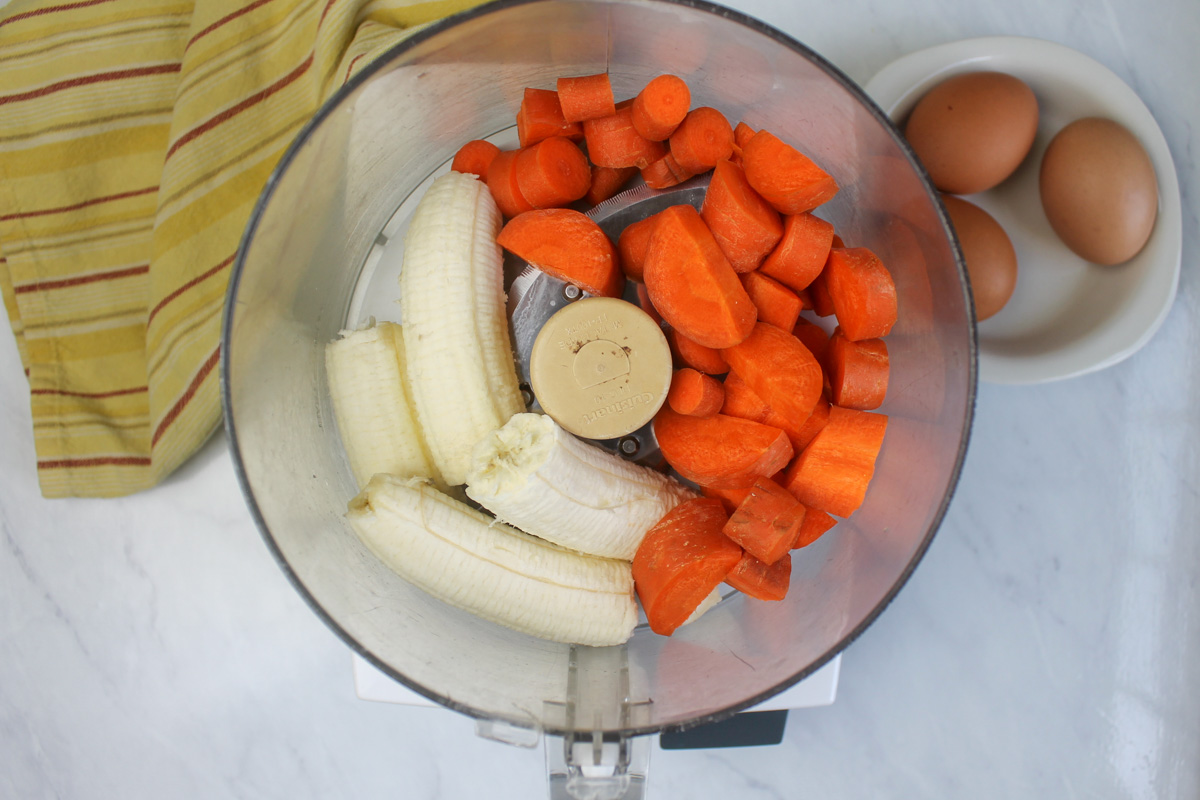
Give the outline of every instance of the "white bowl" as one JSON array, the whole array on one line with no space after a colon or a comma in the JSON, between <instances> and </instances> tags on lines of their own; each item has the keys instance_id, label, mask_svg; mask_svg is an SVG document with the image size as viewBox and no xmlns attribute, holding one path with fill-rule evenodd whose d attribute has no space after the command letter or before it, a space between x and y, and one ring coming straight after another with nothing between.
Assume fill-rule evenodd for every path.
<instances>
[{"instance_id":1,"label":"white bowl","mask_svg":"<svg viewBox=\"0 0 1200 800\"><path fill-rule=\"evenodd\" d=\"M1108 68L1075 50L1048 41L1021 37L990 37L957 41L909 54L884 67L864 88L897 125L903 122L917 101L936 84L958 73L989 70L1008 73L1028 83L1038 99L1040 115L1038 132L1031 152L1015 174L994 189L966 198L990 212L1010 235L1019 258L1018 282L1011 300L999 313L978 325L980 379L993 383L1030 384L1072 377L1114 365L1140 349L1161 325L1175 297L1180 269L1182 231L1179 186L1173 161L1160 127L1136 93ZM1140 140L1155 167L1159 193L1158 216L1149 241L1139 254L1122 265L1107 267L1089 263L1072 253L1055 235L1042 211L1037 178L1043 153L1052 137L1072 120L1089 116L1107 117L1125 126Z\"/></svg>"}]
</instances>

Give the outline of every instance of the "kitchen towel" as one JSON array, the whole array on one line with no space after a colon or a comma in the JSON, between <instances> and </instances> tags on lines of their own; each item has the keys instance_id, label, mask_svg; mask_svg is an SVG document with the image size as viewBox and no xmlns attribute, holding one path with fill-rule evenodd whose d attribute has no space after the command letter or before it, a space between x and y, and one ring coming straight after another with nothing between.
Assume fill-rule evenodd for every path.
<instances>
[{"instance_id":1,"label":"kitchen towel","mask_svg":"<svg viewBox=\"0 0 1200 800\"><path fill-rule=\"evenodd\" d=\"M193 454L221 423L218 373L220 325L227 281L245 223L272 169L300 128L327 97L371 60L428 23L477 4L479 0L82 0L60 3L15 1L0 20L0 287L29 384L38 477L45 497L126 495L155 485Z\"/></svg>"}]
</instances>

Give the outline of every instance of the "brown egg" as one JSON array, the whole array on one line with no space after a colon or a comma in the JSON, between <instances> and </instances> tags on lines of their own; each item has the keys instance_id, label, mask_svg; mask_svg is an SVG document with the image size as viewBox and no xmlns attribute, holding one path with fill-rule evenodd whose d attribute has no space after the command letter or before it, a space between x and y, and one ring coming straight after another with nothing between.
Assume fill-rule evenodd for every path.
<instances>
[{"instance_id":1,"label":"brown egg","mask_svg":"<svg viewBox=\"0 0 1200 800\"><path fill-rule=\"evenodd\" d=\"M907 120L904 133L938 190L956 194L970 194L991 189L1013 173L1030 151L1038 126L1038 104L1033 91L1022 81L1010 75L996 72L973 72L956 75L937 85L920 99Z\"/></svg>"},{"instance_id":2,"label":"brown egg","mask_svg":"<svg viewBox=\"0 0 1200 800\"><path fill-rule=\"evenodd\" d=\"M1129 260L1143 248L1152 231L1157 212L1157 180L1152 163L1137 138L1119 123L1100 118L1084 118L1070 123L1053 138L1043 157L1039 179L1042 205L1051 226L1063 242L1080 257L1097 264L1114 265Z\"/></svg>"},{"instance_id":3,"label":"brown egg","mask_svg":"<svg viewBox=\"0 0 1200 800\"><path fill-rule=\"evenodd\" d=\"M985 320L997 313L1007 304L1015 288L1018 269L1016 253L1008 236L996 220L981 208L963 199L949 195L941 195L960 243L972 288L977 320Z\"/></svg>"}]
</instances>

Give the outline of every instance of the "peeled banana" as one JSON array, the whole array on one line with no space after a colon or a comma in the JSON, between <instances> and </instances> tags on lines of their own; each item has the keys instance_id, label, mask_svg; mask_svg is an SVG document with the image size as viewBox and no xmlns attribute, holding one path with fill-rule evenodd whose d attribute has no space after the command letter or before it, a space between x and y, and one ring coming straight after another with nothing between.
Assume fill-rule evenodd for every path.
<instances>
[{"instance_id":1,"label":"peeled banana","mask_svg":"<svg viewBox=\"0 0 1200 800\"><path fill-rule=\"evenodd\" d=\"M442 479L431 458L414 415L407 385L404 345L400 325L388 321L361 329L343 331L338 339L327 344L325 356L329 390L339 431L354 475L361 489L375 473L430 477L438 484Z\"/></svg>"},{"instance_id":2,"label":"peeled banana","mask_svg":"<svg viewBox=\"0 0 1200 800\"><path fill-rule=\"evenodd\" d=\"M452 171L436 179L419 202L410 221L400 278L401 308L408 377L417 416L433 461L448 485L464 484L475 443L524 409L508 329L503 286L503 259L496 237L503 220L488 188L473 176Z\"/></svg>"},{"instance_id":3,"label":"peeled banana","mask_svg":"<svg viewBox=\"0 0 1200 800\"><path fill-rule=\"evenodd\" d=\"M631 565L626 561L585 556L541 540L490 519L482 513L443 494L425 481L377 474L350 503L346 517L359 537L384 563L406 580L445 602L512 629L558 642L598 646L621 644L630 637L637 621Z\"/></svg>"},{"instance_id":4,"label":"peeled banana","mask_svg":"<svg viewBox=\"0 0 1200 800\"><path fill-rule=\"evenodd\" d=\"M506 424L485 437L475 447L467 477L467 495L506 522L526 532L571 549L591 555L631 560L646 532L680 502L695 495L689 488L654 470L622 460L619 456L583 441L565 431L550 416L522 412L511 417Z\"/></svg>"}]
</instances>

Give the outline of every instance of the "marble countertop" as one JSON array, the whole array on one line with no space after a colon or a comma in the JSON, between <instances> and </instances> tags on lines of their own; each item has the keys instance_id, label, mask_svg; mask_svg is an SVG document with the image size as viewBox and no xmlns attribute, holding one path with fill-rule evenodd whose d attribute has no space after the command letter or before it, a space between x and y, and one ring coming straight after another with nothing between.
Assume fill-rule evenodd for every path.
<instances>
[{"instance_id":1,"label":"marble countertop","mask_svg":"<svg viewBox=\"0 0 1200 800\"><path fill-rule=\"evenodd\" d=\"M1075 47L1110 67L1140 94L1162 127L1176 163L1183 200L1184 262L1178 297L1162 328L1141 352L1106 371L1063 382L1022 388L981 384L973 436L958 492L932 548L898 599L843 655L838 700L831 706L792 712L781 746L652 753L649 797L1142 798L1200 796L1200 430L1200 277L1197 273L1200 109L1200 6L1191 0L965 3L919 0L901 4L856 0L835 4L779 0L729 2L815 48L861 84L897 56L949 40L999 34L1037 36ZM158 489L121 500L42 500L36 485L27 393L11 337L0 338L0 768L0 797L523 798L546 796L543 754L477 738L470 720L445 710L363 702L354 695L350 652L305 605L272 560L242 502L223 434Z\"/></svg>"}]
</instances>

